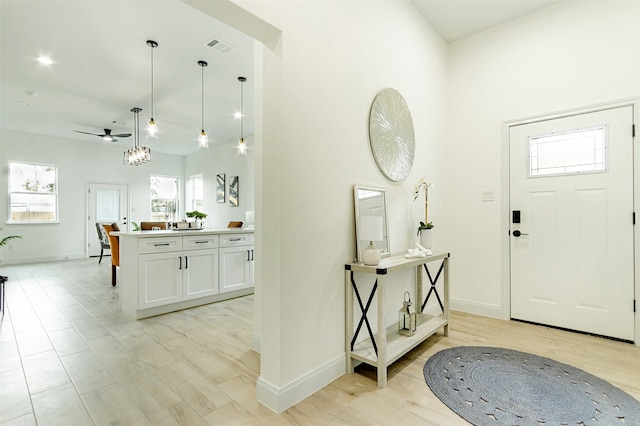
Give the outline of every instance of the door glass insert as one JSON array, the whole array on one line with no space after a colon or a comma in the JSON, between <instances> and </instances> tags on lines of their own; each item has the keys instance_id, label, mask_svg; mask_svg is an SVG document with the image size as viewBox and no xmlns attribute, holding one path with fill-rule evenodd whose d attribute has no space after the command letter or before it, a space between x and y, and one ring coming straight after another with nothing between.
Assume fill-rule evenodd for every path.
<instances>
[{"instance_id":1,"label":"door glass insert","mask_svg":"<svg viewBox=\"0 0 640 426\"><path fill-rule=\"evenodd\" d=\"M119 190L109 189L98 189L96 192L96 220L99 222L106 222L110 223L119 222L120 216L120 194Z\"/></svg>"},{"instance_id":2,"label":"door glass insert","mask_svg":"<svg viewBox=\"0 0 640 426\"><path fill-rule=\"evenodd\" d=\"M597 127L573 130L569 131L529 137L529 177L553 175L607 172L607 125Z\"/></svg>"}]
</instances>

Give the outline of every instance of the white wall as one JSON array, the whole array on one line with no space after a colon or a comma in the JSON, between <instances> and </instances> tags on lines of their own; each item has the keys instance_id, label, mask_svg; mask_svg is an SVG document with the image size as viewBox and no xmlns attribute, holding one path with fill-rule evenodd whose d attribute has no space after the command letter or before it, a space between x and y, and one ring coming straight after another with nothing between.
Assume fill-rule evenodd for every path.
<instances>
[{"instance_id":1,"label":"white wall","mask_svg":"<svg viewBox=\"0 0 640 426\"><path fill-rule=\"evenodd\" d=\"M443 197L434 204L443 213L440 237L452 250L451 273L453 308L498 317L504 316L507 302L503 302L502 275L504 241L508 228L507 210L501 205L508 195L502 192L501 175L503 168L501 122L623 99L640 95L640 2L608 1L563 2L505 25L449 45L447 135L442 160L447 166L443 182L435 193ZM481 190L494 190L495 202L480 202Z\"/></svg>"},{"instance_id":2,"label":"white wall","mask_svg":"<svg viewBox=\"0 0 640 426\"><path fill-rule=\"evenodd\" d=\"M248 149L246 156L238 156L236 148L237 142L214 146L190 155L185 158L185 178L199 174L203 175L204 190L206 195L202 211L208 215L205 221L205 226L209 228L226 228L230 221L240 221L245 222L245 211L254 211L255 175L254 155L255 151L253 137L245 138ZM229 205L228 198L228 185L231 176L239 176L239 204L236 208ZM217 185L217 174L226 174L226 203L217 203L215 197Z\"/></svg>"},{"instance_id":3,"label":"white wall","mask_svg":"<svg viewBox=\"0 0 640 426\"><path fill-rule=\"evenodd\" d=\"M87 186L89 182L121 184L129 185L129 193L131 214L130 220L138 223L150 217L150 174L156 174L179 177L183 183L184 157L152 152L152 163L136 167L122 165L125 146L116 146L98 140L76 141L3 130L0 133L0 222L3 228L0 236L21 235L22 239L11 241L12 251L5 245L0 256L4 263L19 263L79 258L85 257L87 221ZM6 224L8 216L8 161L43 163L58 166L59 206L59 224L32 224L26 225ZM93 223L89 226L89 232L96 232Z\"/></svg>"},{"instance_id":4,"label":"white wall","mask_svg":"<svg viewBox=\"0 0 640 426\"><path fill-rule=\"evenodd\" d=\"M418 223L423 216L423 203L412 201L413 187L421 175L439 183L443 165L439 158L445 134L444 125L446 47L408 1L377 2L237 1L239 5L282 32L273 31L261 40L267 45L264 60L263 134L257 137L259 143L256 210L259 214L257 234L262 261L261 375L258 385L258 398L276 410L281 410L344 372L344 264L355 256L353 184L388 188L391 252L399 255L412 245ZM416 135L416 158L411 175L403 182L391 183L378 171L369 147L368 118L371 103L377 91L392 86L404 96L413 115ZM188 1L228 23L239 21L237 10L222 16L227 7L213 8L204 2ZM398 290L397 307L392 306L395 319L403 294ZM437 224L439 213L435 207L431 215Z\"/></svg>"}]
</instances>

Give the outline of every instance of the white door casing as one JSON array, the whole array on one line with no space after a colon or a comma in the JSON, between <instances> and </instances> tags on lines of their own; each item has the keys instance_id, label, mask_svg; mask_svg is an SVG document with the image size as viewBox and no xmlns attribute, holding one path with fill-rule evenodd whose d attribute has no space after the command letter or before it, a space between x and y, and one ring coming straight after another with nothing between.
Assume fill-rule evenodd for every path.
<instances>
[{"instance_id":1,"label":"white door casing","mask_svg":"<svg viewBox=\"0 0 640 426\"><path fill-rule=\"evenodd\" d=\"M86 229L87 241L87 256L99 256L100 252L100 244L95 225L96 222L112 223L116 222L123 231L128 231L128 185L89 183L87 193L87 225Z\"/></svg>"},{"instance_id":2,"label":"white door casing","mask_svg":"<svg viewBox=\"0 0 640 426\"><path fill-rule=\"evenodd\" d=\"M523 320L629 340L634 340L634 261L633 196L634 156L632 130L634 112L632 105L509 127L510 187L510 213L518 209L521 213L521 223L510 223L510 267L511 317ZM528 177L528 137L587 128L606 124L608 135L608 166L605 172ZM524 234L515 238L514 231L519 231Z\"/></svg>"}]
</instances>

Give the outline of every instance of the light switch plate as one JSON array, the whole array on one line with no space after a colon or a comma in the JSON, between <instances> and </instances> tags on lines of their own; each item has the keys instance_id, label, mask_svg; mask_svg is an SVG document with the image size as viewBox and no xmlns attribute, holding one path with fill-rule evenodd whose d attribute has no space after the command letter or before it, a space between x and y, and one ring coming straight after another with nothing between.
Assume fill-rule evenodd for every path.
<instances>
[{"instance_id":1,"label":"light switch plate","mask_svg":"<svg viewBox=\"0 0 640 426\"><path fill-rule=\"evenodd\" d=\"M492 190L482 190L481 193L481 201L493 201L495 200L494 195L494 191Z\"/></svg>"}]
</instances>

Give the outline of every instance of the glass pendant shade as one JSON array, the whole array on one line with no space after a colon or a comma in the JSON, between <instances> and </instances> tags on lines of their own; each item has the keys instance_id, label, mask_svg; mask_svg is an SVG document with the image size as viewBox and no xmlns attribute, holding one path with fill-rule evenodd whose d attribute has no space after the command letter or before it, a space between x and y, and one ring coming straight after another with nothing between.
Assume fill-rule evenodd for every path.
<instances>
[{"instance_id":1,"label":"glass pendant shade","mask_svg":"<svg viewBox=\"0 0 640 426\"><path fill-rule=\"evenodd\" d=\"M125 165L137 166L151 161L151 150L147 147L139 146L139 113L143 109L135 107L131 110L134 114L134 147L124 152L124 157L123 161Z\"/></svg>"},{"instance_id":2,"label":"glass pendant shade","mask_svg":"<svg viewBox=\"0 0 640 426\"><path fill-rule=\"evenodd\" d=\"M158 43L152 40L147 40L146 44L151 47L151 107L150 109L151 113L151 117L146 127L146 134L147 138L158 138L159 131L158 126L153 117L154 113L154 83L153 79L154 75L153 60L153 50L158 47Z\"/></svg>"},{"instance_id":3,"label":"glass pendant shade","mask_svg":"<svg viewBox=\"0 0 640 426\"><path fill-rule=\"evenodd\" d=\"M246 78L241 75L238 79L241 84L241 110L239 115L241 127L241 136L237 146L237 151L238 155L247 155L247 146L243 136L244 131L243 126L244 117L243 104L243 89Z\"/></svg>"},{"instance_id":4,"label":"glass pendant shade","mask_svg":"<svg viewBox=\"0 0 640 426\"><path fill-rule=\"evenodd\" d=\"M146 134L148 138L157 138L158 136L158 127L153 117L151 117L149 122L147 124L146 130Z\"/></svg>"},{"instance_id":5,"label":"glass pendant shade","mask_svg":"<svg viewBox=\"0 0 640 426\"><path fill-rule=\"evenodd\" d=\"M204 129L202 129L198 137L198 146L201 148L208 148L208 137Z\"/></svg>"},{"instance_id":6,"label":"glass pendant shade","mask_svg":"<svg viewBox=\"0 0 640 426\"><path fill-rule=\"evenodd\" d=\"M240 155L246 155L247 153L247 148L246 143L243 138L241 138L237 146L237 153Z\"/></svg>"}]
</instances>

